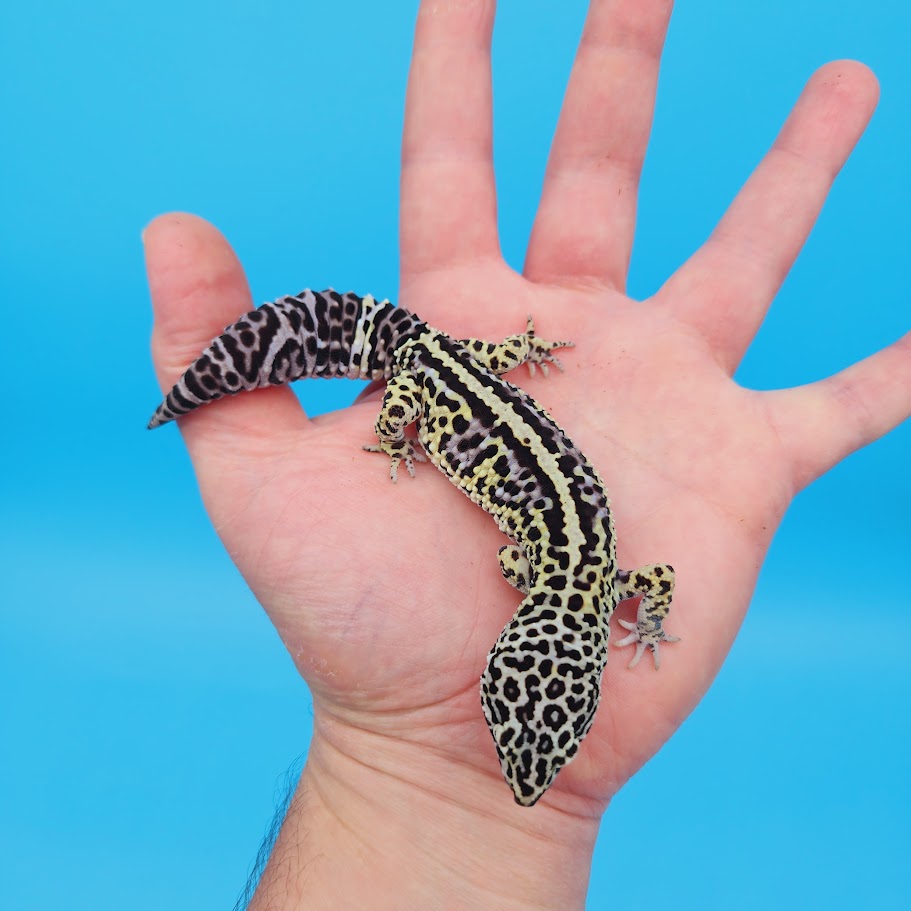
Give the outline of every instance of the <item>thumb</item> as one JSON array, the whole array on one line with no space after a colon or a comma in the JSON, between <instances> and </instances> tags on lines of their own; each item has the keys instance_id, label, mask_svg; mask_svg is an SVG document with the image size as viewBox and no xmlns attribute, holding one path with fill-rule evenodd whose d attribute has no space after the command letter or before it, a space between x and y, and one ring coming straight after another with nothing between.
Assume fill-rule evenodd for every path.
<instances>
[{"instance_id":1,"label":"thumb","mask_svg":"<svg viewBox=\"0 0 911 911\"><path fill-rule=\"evenodd\" d=\"M153 361L162 390L166 393L195 359L226 326L254 307L241 265L224 237L211 224L195 216L175 213L156 218L144 231L145 258L155 319L152 340ZM296 397L288 388L269 388L214 402L180 419L180 426L197 470L205 468L205 459L241 454L253 442L261 453L263 442L275 441L290 432L297 434L309 424Z\"/></svg>"}]
</instances>

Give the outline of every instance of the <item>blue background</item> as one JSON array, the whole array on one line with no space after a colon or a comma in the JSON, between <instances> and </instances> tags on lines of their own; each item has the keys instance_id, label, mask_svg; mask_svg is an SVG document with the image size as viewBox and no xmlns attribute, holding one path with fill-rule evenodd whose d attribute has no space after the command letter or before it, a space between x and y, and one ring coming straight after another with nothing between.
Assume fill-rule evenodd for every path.
<instances>
[{"instance_id":1,"label":"blue background","mask_svg":"<svg viewBox=\"0 0 911 911\"><path fill-rule=\"evenodd\" d=\"M139 231L155 214L175 207L198 212L222 227L244 260L258 301L312 284L396 293L398 142L415 4L344 3L163 0L153 4L37 0L0 7L1 302L7 316L2 461L0 851L5 906L28 909L230 909L267 826L283 773L308 744L309 698L275 633L227 558L204 515L178 432L148 435L143 427L158 398L148 355L150 316ZM908 767L911 601L908 589L911 425L906 424L802 493L776 539L742 634L712 691L670 744L616 799L604 821L590 891L590 908L908 907L911 798ZM655 134L646 165L631 290L646 296L699 244L764 151L811 70L829 59L850 55L873 65L882 83L881 105L740 372L742 382L763 388L812 381L884 345L911 327L908 269L911 236L909 6L900 1L772 0L759 4L688 0L672 21L659 92ZM585 11L583 3L503 2L495 38L496 134L503 244L509 261L520 265L554 123ZM341 382L300 389L311 412L344 404L356 390ZM898 567L906 572L897 584L881 584ZM642 879L643 857L659 864Z\"/></svg>"}]
</instances>

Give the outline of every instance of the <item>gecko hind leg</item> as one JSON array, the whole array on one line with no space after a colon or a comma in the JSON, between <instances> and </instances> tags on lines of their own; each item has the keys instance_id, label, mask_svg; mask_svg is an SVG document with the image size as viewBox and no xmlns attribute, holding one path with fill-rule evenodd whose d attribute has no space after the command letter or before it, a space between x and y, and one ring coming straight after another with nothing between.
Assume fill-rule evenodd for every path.
<instances>
[{"instance_id":1,"label":"gecko hind leg","mask_svg":"<svg viewBox=\"0 0 911 911\"><path fill-rule=\"evenodd\" d=\"M525 336L528 342L529 348L527 363L529 370L529 374L533 377L538 366L544 376L548 376L548 362L556 367L560 372L564 371L563 363L552 353L554 349L561 348L574 347L574 342L566 340L548 342L536 336L532 315L527 316L527 326Z\"/></svg>"},{"instance_id":2,"label":"gecko hind leg","mask_svg":"<svg viewBox=\"0 0 911 911\"><path fill-rule=\"evenodd\" d=\"M552 353L554 349L571 347L575 344L570 341L547 342L536 335L532 318L528 316L526 332L506 337L502 342L490 342L472 338L459 340L468 350L472 358L496 375L501 375L524 363L528 365L530 375L534 376L537 366L547 376L549 363L563 372L563 366L557 357Z\"/></svg>"},{"instance_id":3,"label":"gecko hind leg","mask_svg":"<svg viewBox=\"0 0 911 911\"><path fill-rule=\"evenodd\" d=\"M631 632L629 636L614 644L617 648L636 643L636 651L628 667L636 667L647 647L652 651L655 669L660 668L659 646L661 642L678 642L679 637L669 635L662 629L669 612L673 595L675 575L672 567L665 564L654 564L632 571L618 570L615 579L621 601L642 594L635 623L619 620L620 625Z\"/></svg>"},{"instance_id":4,"label":"gecko hind leg","mask_svg":"<svg viewBox=\"0 0 911 911\"><path fill-rule=\"evenodd\" d=\"M498 551L498 560L502 574L506 581L520 592L527 595L530 587L531 571L530 563L519 546L514 544L502 546Z\"/></svg>"},{"instance_id":5,"label":"gecko hind leg","mask_svg":"<svg viewBox=\"0 0 911 911\"><path fill-rule=\"evenodd\" d=\"M393 482L397 481L398 466L403 461L410 477L415 478L414 461L427 462L426 457L418 441L405 436L405 428L418 418L421 408L421 388L415 379L407 373L401 373L388 381L380 412L375 422L375 431L379 442L374 445L366 445L362 447L367 452L383 452L391 458L390 477Z\"/></svg>"}]
</instances>

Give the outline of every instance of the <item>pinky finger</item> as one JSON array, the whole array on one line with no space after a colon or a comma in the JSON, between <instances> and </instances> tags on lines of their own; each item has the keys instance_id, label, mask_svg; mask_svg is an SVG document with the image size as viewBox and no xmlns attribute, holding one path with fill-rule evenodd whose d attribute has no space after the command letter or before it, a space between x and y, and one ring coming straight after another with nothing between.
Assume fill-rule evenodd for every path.
<instances>
[{"instance_id":1,"label":"pinky finger","mask_svg":"<svg viewBox=\"0 0 911 911\"><path fill-rule=\"evenodd\" d=\"M911 415L911 331L890 346L830 377L806 386L769 393L773 419L782 441L790 452L797 488L803 488L852 453L883 436Z\"/></svg>"}]
</instances>

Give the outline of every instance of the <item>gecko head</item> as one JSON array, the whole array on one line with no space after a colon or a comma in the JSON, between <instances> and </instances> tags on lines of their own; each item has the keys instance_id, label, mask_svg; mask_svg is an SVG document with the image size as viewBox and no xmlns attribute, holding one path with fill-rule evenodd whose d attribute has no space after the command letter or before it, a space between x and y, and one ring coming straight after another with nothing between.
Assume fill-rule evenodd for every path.
<instances>
[{"instance_id":1,"label":"gecko head","mask_svg":"<svg viewBox=\"0 0 911 911\"><path fill-rule=\"evenodd\" d=\"M600 695L601 667L595 667L591 662L555 661L548 654L552 644L539 639L529 639L535 650L524 650L517 641L505 646L499 642L490 654L481 682L482 706L500 761L503 776L512 789L517 803L532 807L550 786L560 769L574 758L581 742L591 726ZM541 654L543 645L548 645L548 653Z\"/></svg>"}]
</instances>

